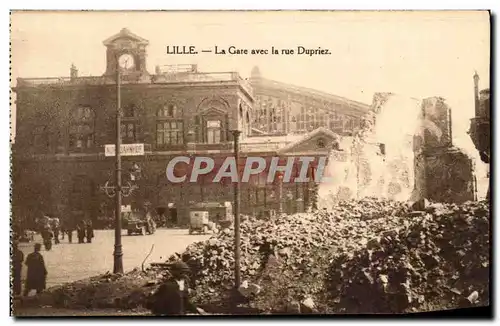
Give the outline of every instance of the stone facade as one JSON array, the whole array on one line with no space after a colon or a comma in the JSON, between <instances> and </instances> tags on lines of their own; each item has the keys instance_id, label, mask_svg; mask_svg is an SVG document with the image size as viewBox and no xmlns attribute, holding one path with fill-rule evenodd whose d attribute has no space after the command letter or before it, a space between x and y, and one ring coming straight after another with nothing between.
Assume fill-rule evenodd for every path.
<instances>
[{"instance_id":1,"label":"stone facade","mask_svg":"<svg viewBox=\"0 0 500 326\"><path fill-rule=\"evenodd\" d=\"M233 154L232 129L241 129L241 166L247 156L279 157L283 160L290 156L326 156L335 136L331 131L321 128L304 135L279 136L275 135L251 135L255 112L255 96L253 87L235 72L219 73L201 73L194 64L172 70L158 67L153 75L146 70L146 40L125 29L105 41L107 66L103 75L94 77L78 77L77 67L71 66L69 78L19 78L14 90L17 94L17 131L12 160L12 202L14 215L32 220L44 213L54 214L67 219L97 219L103 216L113 216L114 201L106 196L102 189L106 182L114 182L115 159L104 155L104 145L115 143L117 102L118 98L117 69L121 69L119 78L120 82L122 125L121 134L123 143L144 143L145 155L134 157L122 157L123 180L125 184L130 178L128 171L135 163L141 168L140 178L134 181L140 188L130 196L123 199L123 204L139 208L148 203L154 208L162 209L173 216L179 224L186 224L189 207L200 202L233 201L232 187L226 183L214 183L201 179L199 183L170 184L166 178L166 168L169 161L175 156L208 156L218 162ZM311 183L265 183L267 171L263 171L256 180L241 186L242 212L258 214L276 210L291 212L302 211L309 206ZM117 68L124 55L134 61L130 66ZM294 174L301 165L294 164Z\"/></svg>"}]
</instances>

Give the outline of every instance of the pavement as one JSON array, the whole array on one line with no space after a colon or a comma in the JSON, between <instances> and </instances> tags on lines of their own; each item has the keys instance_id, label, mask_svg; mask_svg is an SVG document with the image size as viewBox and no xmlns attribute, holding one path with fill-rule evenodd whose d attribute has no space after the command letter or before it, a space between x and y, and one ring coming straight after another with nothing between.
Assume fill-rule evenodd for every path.
<instances>
[{"instance_id":1,"label":"pavement","mask_svg":"<svg viewBox=\"0 0 500 326\"><path fill-rule=\"evenodd\" d=\"M73 244L68 243L67 236L58 245L53 245L51 250L47 251L42 247L41 255L43 255L48 272L47 279L47 287L58 285L83 279L100 274L113 271L114 230L95 230L95 236L91 243L78 244L75 231L73 235ZM145 267L151 262L162 262L175 252L181 253L191 243L208 239L211 235L189 235L187 229L157 229L154 235L126 235L126 230L122 234L123 260L124 272L130 271L136 267L141 268L142 263L154 245L153 251L145 263ZM35 242L42 242L41 237L37 235L34 242L19 244L19 248L24 252L25 258L32 251ZM23 264L22 279L26 278L26 266Z\"/></svg>"}]
</instances>

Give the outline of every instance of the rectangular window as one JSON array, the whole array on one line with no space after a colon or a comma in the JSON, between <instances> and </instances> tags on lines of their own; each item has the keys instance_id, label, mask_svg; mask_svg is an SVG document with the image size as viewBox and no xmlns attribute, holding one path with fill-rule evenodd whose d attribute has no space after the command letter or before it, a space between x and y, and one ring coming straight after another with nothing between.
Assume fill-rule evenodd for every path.
<instances>
[{"instance_id":1,"label":"rectangular window","mask_svg":"<svg viewBox=\"0 0 500 326\"><path fill-rule=\"evenodd\" d=\"M183 138L183 123L178 121L166 121L157 123L157 138L156 136L158 146L178 145L184 143Z\"/></svg>"},{"instance_id":2,"label":"rectangular window","mask_svg":"<svg viewBox=\"0 0 500 326\"><path fill-rule=\"evenodd\" d=\"M93 138L91 134L71 134L69 138L69 147L73 149L87 149L93 147Z\"/></svg>"},{"instance_id":3,"label":"rectangular window","mask_svg":"<svg viewBox=\"0 0 500 326\"><path fill-rule=\"evenodd\" d=\"M211 121L207 121L207 141L209 144L213 144L220 143L221 139L221 121L219 120L213 120Z\"/></svg>"},{"instance_id":4,"label":"rectangular window","mask_svg":"<svg viewBox=\"0 0 500 326\"><path fill-rule=\"evenodd\" d=\"M75 124L70 126L69 145L70 149L76 149L80 150L92 148L94 145L94 137L92 128L86 124Z\"/></svg>"},{"instance_id":5,"label":"rectangular window","mask_svg":"<svg viewBox=\"0 0 500 326\"><path fill-rule=\"evenodd\" d=\"M122 142L126 144L127 143L134 143L136 140L136 127L135 123L126 122L121 124L121 132Z\"/></svg>"}]
</instances>

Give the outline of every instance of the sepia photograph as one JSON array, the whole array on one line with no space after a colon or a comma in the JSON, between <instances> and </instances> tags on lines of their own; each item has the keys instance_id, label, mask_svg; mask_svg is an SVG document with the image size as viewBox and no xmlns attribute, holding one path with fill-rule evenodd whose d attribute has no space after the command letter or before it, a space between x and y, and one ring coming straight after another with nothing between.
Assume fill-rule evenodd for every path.
<instances>
[{"instance_id":1,"label":"sepia photograph","mask_svg":"<svg viewBox=\"0 0 500 326\"><path fill-rule=\"evenodd\" d=\"M408 11L14 11L10 11L10 176L11 180L10 207L10 314L14 317L125 316L299 316L349 316L390 315L402 317L472 315L485 318L493 316L491 304L490 143L491 14L488 10Z\"/></svg>"}]
</instances>

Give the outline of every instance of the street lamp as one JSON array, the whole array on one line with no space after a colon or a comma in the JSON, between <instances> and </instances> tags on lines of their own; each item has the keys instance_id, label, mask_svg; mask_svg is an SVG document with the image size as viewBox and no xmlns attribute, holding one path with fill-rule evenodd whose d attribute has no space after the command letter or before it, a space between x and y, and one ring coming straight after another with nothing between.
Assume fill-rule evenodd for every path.
<instances>
[{"instance_id":1,"label":"street lamp","mask_svg":"<svg viewBox=\"0 0 500 326\"><path fill-rule=\"evenodd\" d=\"M234 184L233 182L234 192L234 245L235 267L235 289L237 290L240 285L240 188L240 184L239 173L237 180ZM238 130L231 130L234 141L234 153L237 169L239 172L239 137L242 131Z\"/></svg>"},{"instance_id":2,"label":"street lamp","mask_svg":"<svg viewBox=\"0 0 500 326\"><path fill-rule=\"evenodd\" d=\"M115 242L113 255L114 257L114 262L113 273L123 273L123 254L121 240L121 233L122 229L121 222L121 215L122 195L129 196L135 188L129 182L126 187L122 187L121 172L121 109L121 69L128 70L133 62L129 62L130 60L126 54L116 58L116 87L117 95L116 118L116 138L115 153L116 161L115 181L116 185L114 187L110 187L107 182L104 188L108 196L112 195L115 199ZM109 192L110 188L113 188L113 192Z\"/></svg>"},{"instance_id":3,"label":"street lamp","mask_svg":"<svg viewBox=\"0 0 500 326\"><path fill-rule=\"evenodd\" d=\"M283 173L280 172L278 175L278 199L278 204L279 214L282 214L283 212Z\"/></svg>"}]
</instances>

